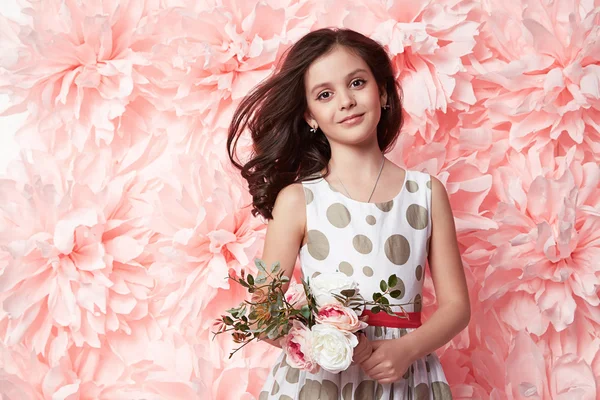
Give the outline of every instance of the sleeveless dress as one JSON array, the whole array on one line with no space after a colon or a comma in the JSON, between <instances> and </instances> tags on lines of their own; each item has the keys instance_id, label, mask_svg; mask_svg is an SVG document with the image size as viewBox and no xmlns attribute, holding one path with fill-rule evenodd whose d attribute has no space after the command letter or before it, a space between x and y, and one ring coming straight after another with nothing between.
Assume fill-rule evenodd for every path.
<instances>
[{"instance_id":1,"label":"sleeveless dress","mask_svg":"<svg viewBox=\"0 0 600 400\"><path fill-rule=\"evenodd\" d=\"M409 312L421 311L424 271L431 233L431 178L429 174L407 169L405 179L400 191L392 200L381 203L370 203L353 200L335 189L318 174L314 179L302 182L306 199L307 242L299 251L303 279L315 276L324 271L338 271L350 276L358 283L361 295L367 300L372 300L373 292L380 292L379 282L395 273L400 280L394 289L404 292L398 299L390 299L392 303L412 303L403 307ZM381 399L442 400L453 399L438 357L432 353L414 362L401 380L383 385L369 378L359 365L353 364L346 370L339 373L332 373L321 369L315 375L292 367L286 363L285 351L282 351L272 368L259 394L259 400L275 399L280 400L377 400ZM419 328L399 328L368 326L365 333L370 340L395 339Z\"/></svg>"}]
</instances>

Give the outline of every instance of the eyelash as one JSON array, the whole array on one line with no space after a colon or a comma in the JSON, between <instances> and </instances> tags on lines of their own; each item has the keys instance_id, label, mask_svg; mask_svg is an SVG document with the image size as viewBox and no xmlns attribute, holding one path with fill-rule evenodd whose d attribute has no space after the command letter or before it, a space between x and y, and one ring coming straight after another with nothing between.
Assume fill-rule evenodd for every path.
<instances>
[{"instance_id":1,"label":"eyelash","mask_svg":"<svg viewBox=\"0 0 600 400\"><path fill-rule=\"evenodd\" d=\"M366 80L362 79L359 78L351 82L351 86L354 82L361 81L364 83L361 85L357 87L365 86L364 85L365 82L366 84ZM317 100L321 100L322 99L321 97L324 93L328 93L330 92L326 91L321 93L317 96ZM326 100L328 99L323 99Z\"/></svg>"}]
</instances>

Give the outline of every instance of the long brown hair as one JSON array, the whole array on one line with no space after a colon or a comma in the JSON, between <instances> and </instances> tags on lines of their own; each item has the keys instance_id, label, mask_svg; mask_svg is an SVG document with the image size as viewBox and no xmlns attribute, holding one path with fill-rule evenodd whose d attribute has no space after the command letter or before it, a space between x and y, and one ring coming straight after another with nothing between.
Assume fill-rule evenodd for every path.
<instances>
[{"instance_id":1,"label":"long brown hair","mask_svg":"<svg viewBox=\"0 0 600 400\"><path fill-rule=\"evenodd\" d=\"M304 117L307 106L304 84L305 73L313 61L332 50L337 45L343 46L361 57L371 69L381 93L387 91L387 104L391 107L383 112L377 127L378 144L383 153L391 149L397 140L403 122L402 107L402 91L396 80L390 58L381 44L355 31L347 29L325 28L308 33L284 53L283 64L275 73L255 87L241 102L235 111L228 133L227 143L230 160L248 182L249 191L253 198L252 216L260 214L267 219L272 219L272 210L279 191L290 184L303 181L325 169L329 175L328 165L331 155L331 149L328 140L321 130L311 133ZM240 136L247 127L250 132L253 146L251 158L243 165L234 160L235 149Z\"/></svg>"}]
</instances>

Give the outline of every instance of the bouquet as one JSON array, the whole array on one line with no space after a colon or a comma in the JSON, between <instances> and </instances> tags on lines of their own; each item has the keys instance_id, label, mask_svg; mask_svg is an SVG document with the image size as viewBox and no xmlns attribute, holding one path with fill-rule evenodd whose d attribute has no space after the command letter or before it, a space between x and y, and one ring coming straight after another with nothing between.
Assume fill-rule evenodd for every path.
<instances>
[{"instance_id":1,"label":"bouquet","mask_svg":"<svg viewBox=\"0 0 600 400\"><path fill-rule=\"evenodd\" d=\"M241 269L241 277L229 275L226 279L231 279L245 287L252 296L250 301L241 302L238 307L226 310L229 315L222 315L213 325L217 330L214 335L231 332L234 342L243 344L232 352L229 357L254 339L260 339L265 336L272 340L278 340L286 354L288 364L293 367L315 373L321 368L334 373L346 370L352 362L353 350L359 342L356 334L368 326L364 318L358 317L368 304L374 306L369 310L373 313L385 312L390 315L400 318L409 318L402 306L411 303L391 304L386 295L396 299L403 293L395 288L399 280L396 275L392 275L386 280L379 282L381 291L373 294L373 301L367 301L362 297L357 283L341 272L323 273L300 283L290 283L287 291L283 293L283 286L290 281L280 270L280 265L277 261L267 270L265 263L257 258L255 264L259 270L257 278ZM391 306L400 306L402 311L398 314L392 311Z\"/></svg>"}]
</instances>

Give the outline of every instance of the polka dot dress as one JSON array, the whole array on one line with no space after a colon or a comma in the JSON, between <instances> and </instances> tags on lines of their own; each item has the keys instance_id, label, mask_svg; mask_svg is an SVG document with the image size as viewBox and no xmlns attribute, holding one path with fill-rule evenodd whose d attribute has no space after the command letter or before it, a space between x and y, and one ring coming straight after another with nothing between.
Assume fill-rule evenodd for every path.
<instances>
[{"instance_id":1,"label":"polka dot dress","mask_svg":"<svg viewBox=\"0 0 600 400\"><path fill-rule=\"evenodd\" d=\"M381 203L370 203L354 200L337 191L323 178L303 182L306 202L308 240L299 253L303 277L313 277L323 272L339 271L355 279L358 283L363 297L370 300L374 292L379 292L379 282L395 273L399 279L395 290L401 290L402 296L391 302L412 303L404 308L410 312L421 311L423 278L431 231L431 178L429 174L407 170L404 184L398 194L389 201ZM288 366L283 350L270 372L259 395L259 399L299 400L377 400L381 399L448 400L452 398L442 367L434 352L414 362L401 380L388 384L382 384L370 379L358 365L351 365L349 369L336 374L322 370L314 375ZM412 331L416 328L394 328L369 326L365 331L370 340L395 339Z\"/></svg>"}]
</instances>

